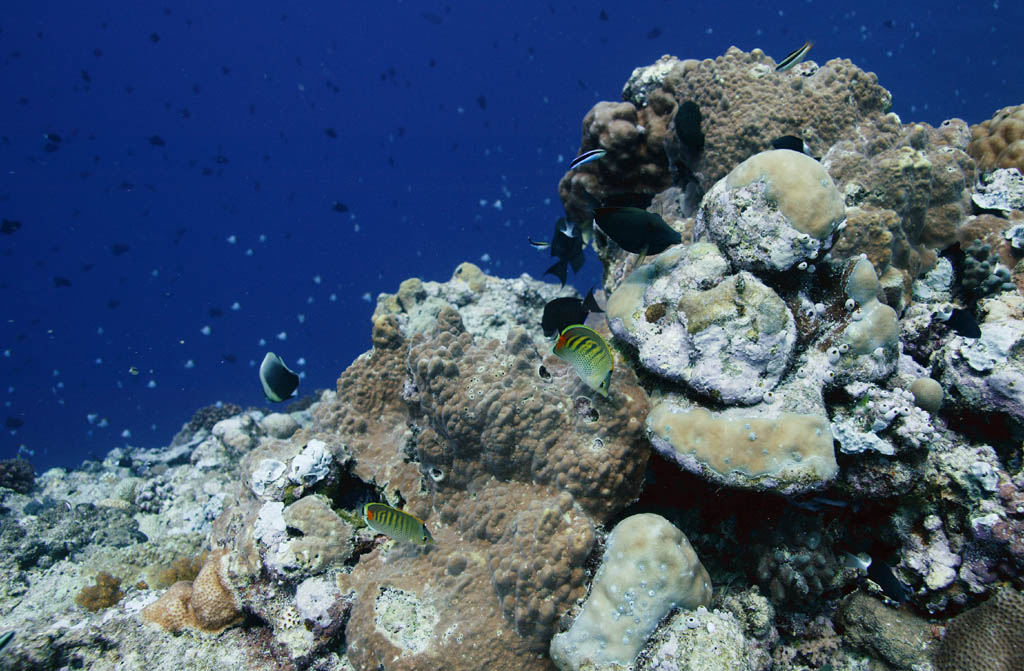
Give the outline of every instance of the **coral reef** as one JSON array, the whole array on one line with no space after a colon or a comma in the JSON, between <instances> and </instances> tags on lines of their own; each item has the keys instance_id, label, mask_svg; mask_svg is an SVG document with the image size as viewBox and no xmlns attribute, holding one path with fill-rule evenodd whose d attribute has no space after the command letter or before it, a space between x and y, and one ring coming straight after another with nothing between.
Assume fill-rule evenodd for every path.
<instances>
[{"instance_id":1,"label":"coral reef","mask_svg":"<svg viewBox=\"0 0 1024 671\"><path fill-rule=\"evenodd\" d=\"M954 118L936 127L899 121L876 77L840 59L776 73L773 59L733 48L714 61L664 59L634 72L619 102L599 102L583 120L582 147L608 153L564 175L558 188L570 220L589 221L584 191L604 200L639 191L685 240L641 264L595 231L594 244L605 265L606 314L591 313L586 322L610 342L614 364L608 397L596 394L551 350L540 324L545 305L565 291L526 276L499 279L466 262L444 283L411 278L378 299L371 323L372 348L340 373L336 386L270 414L226 404L201 409L166 448L118 447L75 470L52 469L36 477L24 460L0 464L0 617L18 634L3 652L4 663L23 669L175 667L378 671L612 669L675 671L682 669L927 669L935 647L935 668L1018 668L1024 575L1024 309L1024 223L1019 172L996 165L1014 145L1019 110L1005 111L979 131ZM421 518L436 542L422 547L374 533L360 516L366 502L383 501ZM799 135L821 159L769 146L785 133Z\"/></svg>"},{"instance_id":2,"label":"coral reef","mask_svg":"<svg viewBox=\"0 0 1024 671\"><path fill-rule=\"evenodd\" d=\"M1018 105L1003 108L995 113L991 119L971 127L971 141L966 150L977 162L980 171L988 172L1001 168L1016 168L1019 172L1024 173L1024 105Z\"/></svg>"},{"instance_id":3,"label":"coral reef","mask_svg":"<svg viewBox=\"0 0 1024 671\"><path fill-rule=\"evenodd\" d=\"M1000 671L1024 667L1024 596L1009 588L1000 591L987 602L954 618L947 627L944 638L935 657L935 666L938 671L952 671L970 668L982 671Z\"/></svg>"},{"instance_id":4,"label":"coral reef","mask_svg":"<svg viewBox=\"0 0 1024 671\"><path fill-rule=\"evenodd\" d=\"M84 586L74 600L77 605L90 611L95 611L111 607L124 597L125 593L121 588L121 579L102 571L95 577L95 584Z\"/></svg>"},{"instance_id":5,"label":"coral reef","mask_svg":"<svg viewBox=\"0 0 1024 671\"><path fill-rule=\"evenodd\" d=\"M0 460L0 487L5 487L21 494L28 494L32 489L35 478L34 470L28 460L21 457L7 460Z\"/></svg>"},{"instance_id":6,"label":"coral reef","mask_svg":"<svg viewBox=\"0 0 1024 671\"><path fill-rule=\"evenodd\" d=\"M712 591L710 578L684 534L664 518L653 514L640 514L623 519L609 534L603 558L581 611L567 632L555 635L551 642L551 658L562 671L579 671L584 668L629 667L649 636L672 608L691 610L710 604Z\"/></svg>"}]
</instances>

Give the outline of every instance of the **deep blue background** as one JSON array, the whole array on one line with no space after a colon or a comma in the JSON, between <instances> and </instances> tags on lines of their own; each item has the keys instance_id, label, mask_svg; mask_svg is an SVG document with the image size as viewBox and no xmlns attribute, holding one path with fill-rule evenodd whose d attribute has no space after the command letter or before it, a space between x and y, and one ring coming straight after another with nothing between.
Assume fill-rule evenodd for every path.
<instances>
[{"instance_id":1,"label":"deep blue background","mask_svg":"<svg viewBox=\"0 0 1024 671\"><path fill-rule=\"evenodd\" d=\"M196 408L220 400L247 405L264 403L254 367L269 347L306 374L300 392L334 385L339 372L370 345L371 298L411 276L444 281L459 262L470 259L496 275L541 274L549 259L524 244L527 234L544 239L560 212L556 183L579 145L581 117L599 100L617 100L631 70L670 52L682 58L714 58L731 45L761 48L778 59L810 37L816 41L811 60L845 57L880 76L903 120L941 121L954 115L976 124L1002 106L1024 102L1024 72L1018 51L1023 3L862 2L842 12L823 2L733 3L631 1L627 3L325 2L315 9L215 2L151 4L102 1L7 3L1 19L0 216L24 224L10 235L0 235L0 422L0 459L28 451L37 468L74 464L119 445L165 445ZM584 291L599 275L592 255L575 285ZM48 152L46 132L61 136Z\"/></svg>"}]
</instances>

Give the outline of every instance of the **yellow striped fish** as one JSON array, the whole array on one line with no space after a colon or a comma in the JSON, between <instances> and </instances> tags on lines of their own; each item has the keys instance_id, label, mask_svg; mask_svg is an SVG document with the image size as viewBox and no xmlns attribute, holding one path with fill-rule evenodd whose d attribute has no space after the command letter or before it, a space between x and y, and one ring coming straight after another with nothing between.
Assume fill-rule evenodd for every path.
<instances>
[{"instance_id":1,"label":"yellow striped fish","mask_svg":"<svg viewBox=\"0 0 1024 671\"><path fill-rule=\"evenodd\" d=\"M582 325L572 325L563 329L553 350L554 354L572 365L583 382L592 389L607 398L613 366L613 358L609 347L603 337L592 329Z\"/></svg>"},{"instance_id":2,"label":"yellow striped fish","mask_svg":"<svg viewBox=\"0 0 1024 671\"><path fill-rule=\"evenodd\" d=\"M368 503L364 505L363 516L367 525L375 531L386 535L396 540L408 542L419 545L426 545L434 543L433 538L422 521L415 516L382 503Z\"/></svg>"}]
</instances>

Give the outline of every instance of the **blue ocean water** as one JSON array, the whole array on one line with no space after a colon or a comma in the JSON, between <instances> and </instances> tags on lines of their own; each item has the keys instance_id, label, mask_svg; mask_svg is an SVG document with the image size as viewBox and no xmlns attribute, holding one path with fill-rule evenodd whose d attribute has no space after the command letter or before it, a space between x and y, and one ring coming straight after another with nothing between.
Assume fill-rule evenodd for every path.
<instances>
[{"instance_id":1,"label":"blue ocean water","mask_svg":"<svg viewBox=\"0 0 1024 671\"><path fill-rule=\"evenodd\" d=\"M731 46L763 49L777 60L810 38L816 41L809 59L847 58L880 77L902 119L937 123L954 116L977 124L1001 107L1024 102L1024 62L1017 52L1024 2L861 2L839 6L821 1L704 3L639 0L627 3L517 2L141 3L13 3L0 18L0 62L4 99L0 112L0 214L6 222L0 238L0 422L0 459L25 453L37 468L72 466L119 445L164 446L198 407L219 401L265 406L255 367L270 349L303 375L300 393L333 386L340 372L370 345L370 318L378 292L394 290L407 277L446 281L457 264L469 259L493 275L541 275L551 259L526 245L526 237L546 238L561 211L556 184L579 147L581 118L599 100L617 100L631 71L669 52L681 58L715 58ZM572 281L581 292L600 281L600 266L590 252L586 266Z\"/></svg>"}]
</instances>

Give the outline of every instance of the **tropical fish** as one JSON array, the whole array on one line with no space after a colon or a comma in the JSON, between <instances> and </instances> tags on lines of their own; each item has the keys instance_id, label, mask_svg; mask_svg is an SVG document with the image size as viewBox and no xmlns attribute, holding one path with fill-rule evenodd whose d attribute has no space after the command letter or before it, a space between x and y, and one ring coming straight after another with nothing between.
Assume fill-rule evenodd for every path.
<instances>
[{"instance_id":1,"label":"tropical fish","mask_svg":"<svg viewBox=\"0 0 1024 671\"><path fill-rule=\"evenodd\" d=\"M774 139L771 144L774 149L787 149L809 155L811 155L809 148L802 138L792 135L787 135Z\"/></svg>"},{"instance_id":2,"label":"tropical fish","mask_svg":"<svg viewBox=\"0 0 1024 671\"><path fill-rule=\"evenodd\" d=\"M7 632L0 636L0 652L11 642L16 632L12 630Z\"/></svg>"},{"instance_id":3,"label":"tropical fish","mask_svg":"<svg viewBox=\"0 0 1024 671\"><path fill-rule=\"evenodd\" d=\"M609 346L600 334L585 326L577 324L569 326L563 330L553 349L553 353L573 366L580 378L589 387L607 398L613 366L613 359Z\"/></svg>"},{"instance_id":4,"label":"tropical fish","mask_svg":"<svg viewBox=\"0 0 1024 671\"><path fill-rule=\"evenodd\" d=\"M574 170L582 165L599 159L606 155L607 150L599 148L597 149L593 149L582 153L572 160L569 166L569 170Z\"/></svg>"},{"instance_id":5,"label":"tropical fish","mask_svg":"<svg viewBox=\"0 0 1024 671\"><path fill-rule=\"evenodd\" d=\"M566 283L568 267L571 265L574 271L578 273L582 267L584 260L582 232L579 226L571 222L567 222L564 217L557 220L551 242L539 242L528 238L530 244L537 249L550 248L550 254L559 260L546 270L544 274L552 274L559 278L563 287Z\"/></svg>"},{"instance_id":6,"label":"tropical fish","mask_svg":"<svg viewBox=\"0 0 1024 671\"><path fill-rule=\"evenodd\" d=\"M268 352L260 366L259 375L265 396L271 402L282 402L291 396L298 386L299 382L299 376L288 368L280 357L272 352Z\"/></svg>"},{"instance_id":7,"label":"tropical fish","mask_svg":"<svg viewBox=\"0 0 1024 671\"><path fill-rule=\"evenodd\" d=\"M674 119L675 132L687 152L687 159L694 162L703 150L705 142L705 137L701 129L702 114L698 105L692 101L685 101L678 106Z\"/></svg>"},{"instance_id":8,"label":"tropical fish","mask_svg":"<svg viewBox=\"0 0 1024 671\"><path fill-rule=\"evenodd\" d=\"M582 323L589 312L604 312L598 307L592 288L584 299L573 297L562 297L551 300L545 305L542 318L542 326L545 336L549 337L559 334L568 326Z\"/></svg>"},{"instance_id":9,"label":"tropical fish","mask_svg":"<svg viewBox=\"0 0 1024 671\"><path fill-rule=\"evenodd\" d=\"M792 68L802 61L815 43L812 41L807 41L799 48L788 54L776 67L776 72L781 72L786 71Z\"/></svg>"},{"instance_id":10,"label":"tropical fish","mask_svg":"<svg viewBox=\"0 0 1024 671\"><path fill-rule=\"evenodd\" d=\"M910 592L909 587L902 582L895 574L891 567L883 561L877 560L865 553L854 554L844 550L841 554L843 565L849 568L866 572L868 578L880 588L886 596L899 603L903 603L908 600Z\"/></svg>"},{"instance_id":11,"label":"tropical fish","mask_svg":"<svg viewBox=\"0 0 1024 671\"><path fill-rule=\"evenodd\" d=\"M976 339L981 337L981 331L977 321L970 311L959 308L954 308L946 322L948 327L960 335L966 338Z\"/></svg>"},{"instance_id":12,"label":"tropical fish","mask_svg":"<svg viewBox=\"0 0 1024 671\"><path fill-rule=\"evenodd\" d=\"M585 196L592 205L595 222L604 233L626 251L643 255L660 253L669 247L682 242L681 234L669 226L660 215L638 207L626 206L607 206L598 202L593 196L584 192Z\"/></svg>"},{"instance_id":13,"label":"tropical fish","mask_svg":"<svg viewBox=\"0 0 1024 671\"><path fill-rule=\"evenodd\" d=\"M433 544L434 540L423 522L415 516L382 503L366 503L363 509L363 516L366 523L370 528L379 533L384 534L396 540L408 542L418 545L426 545Z\"/></svg>"}]
</instances>

